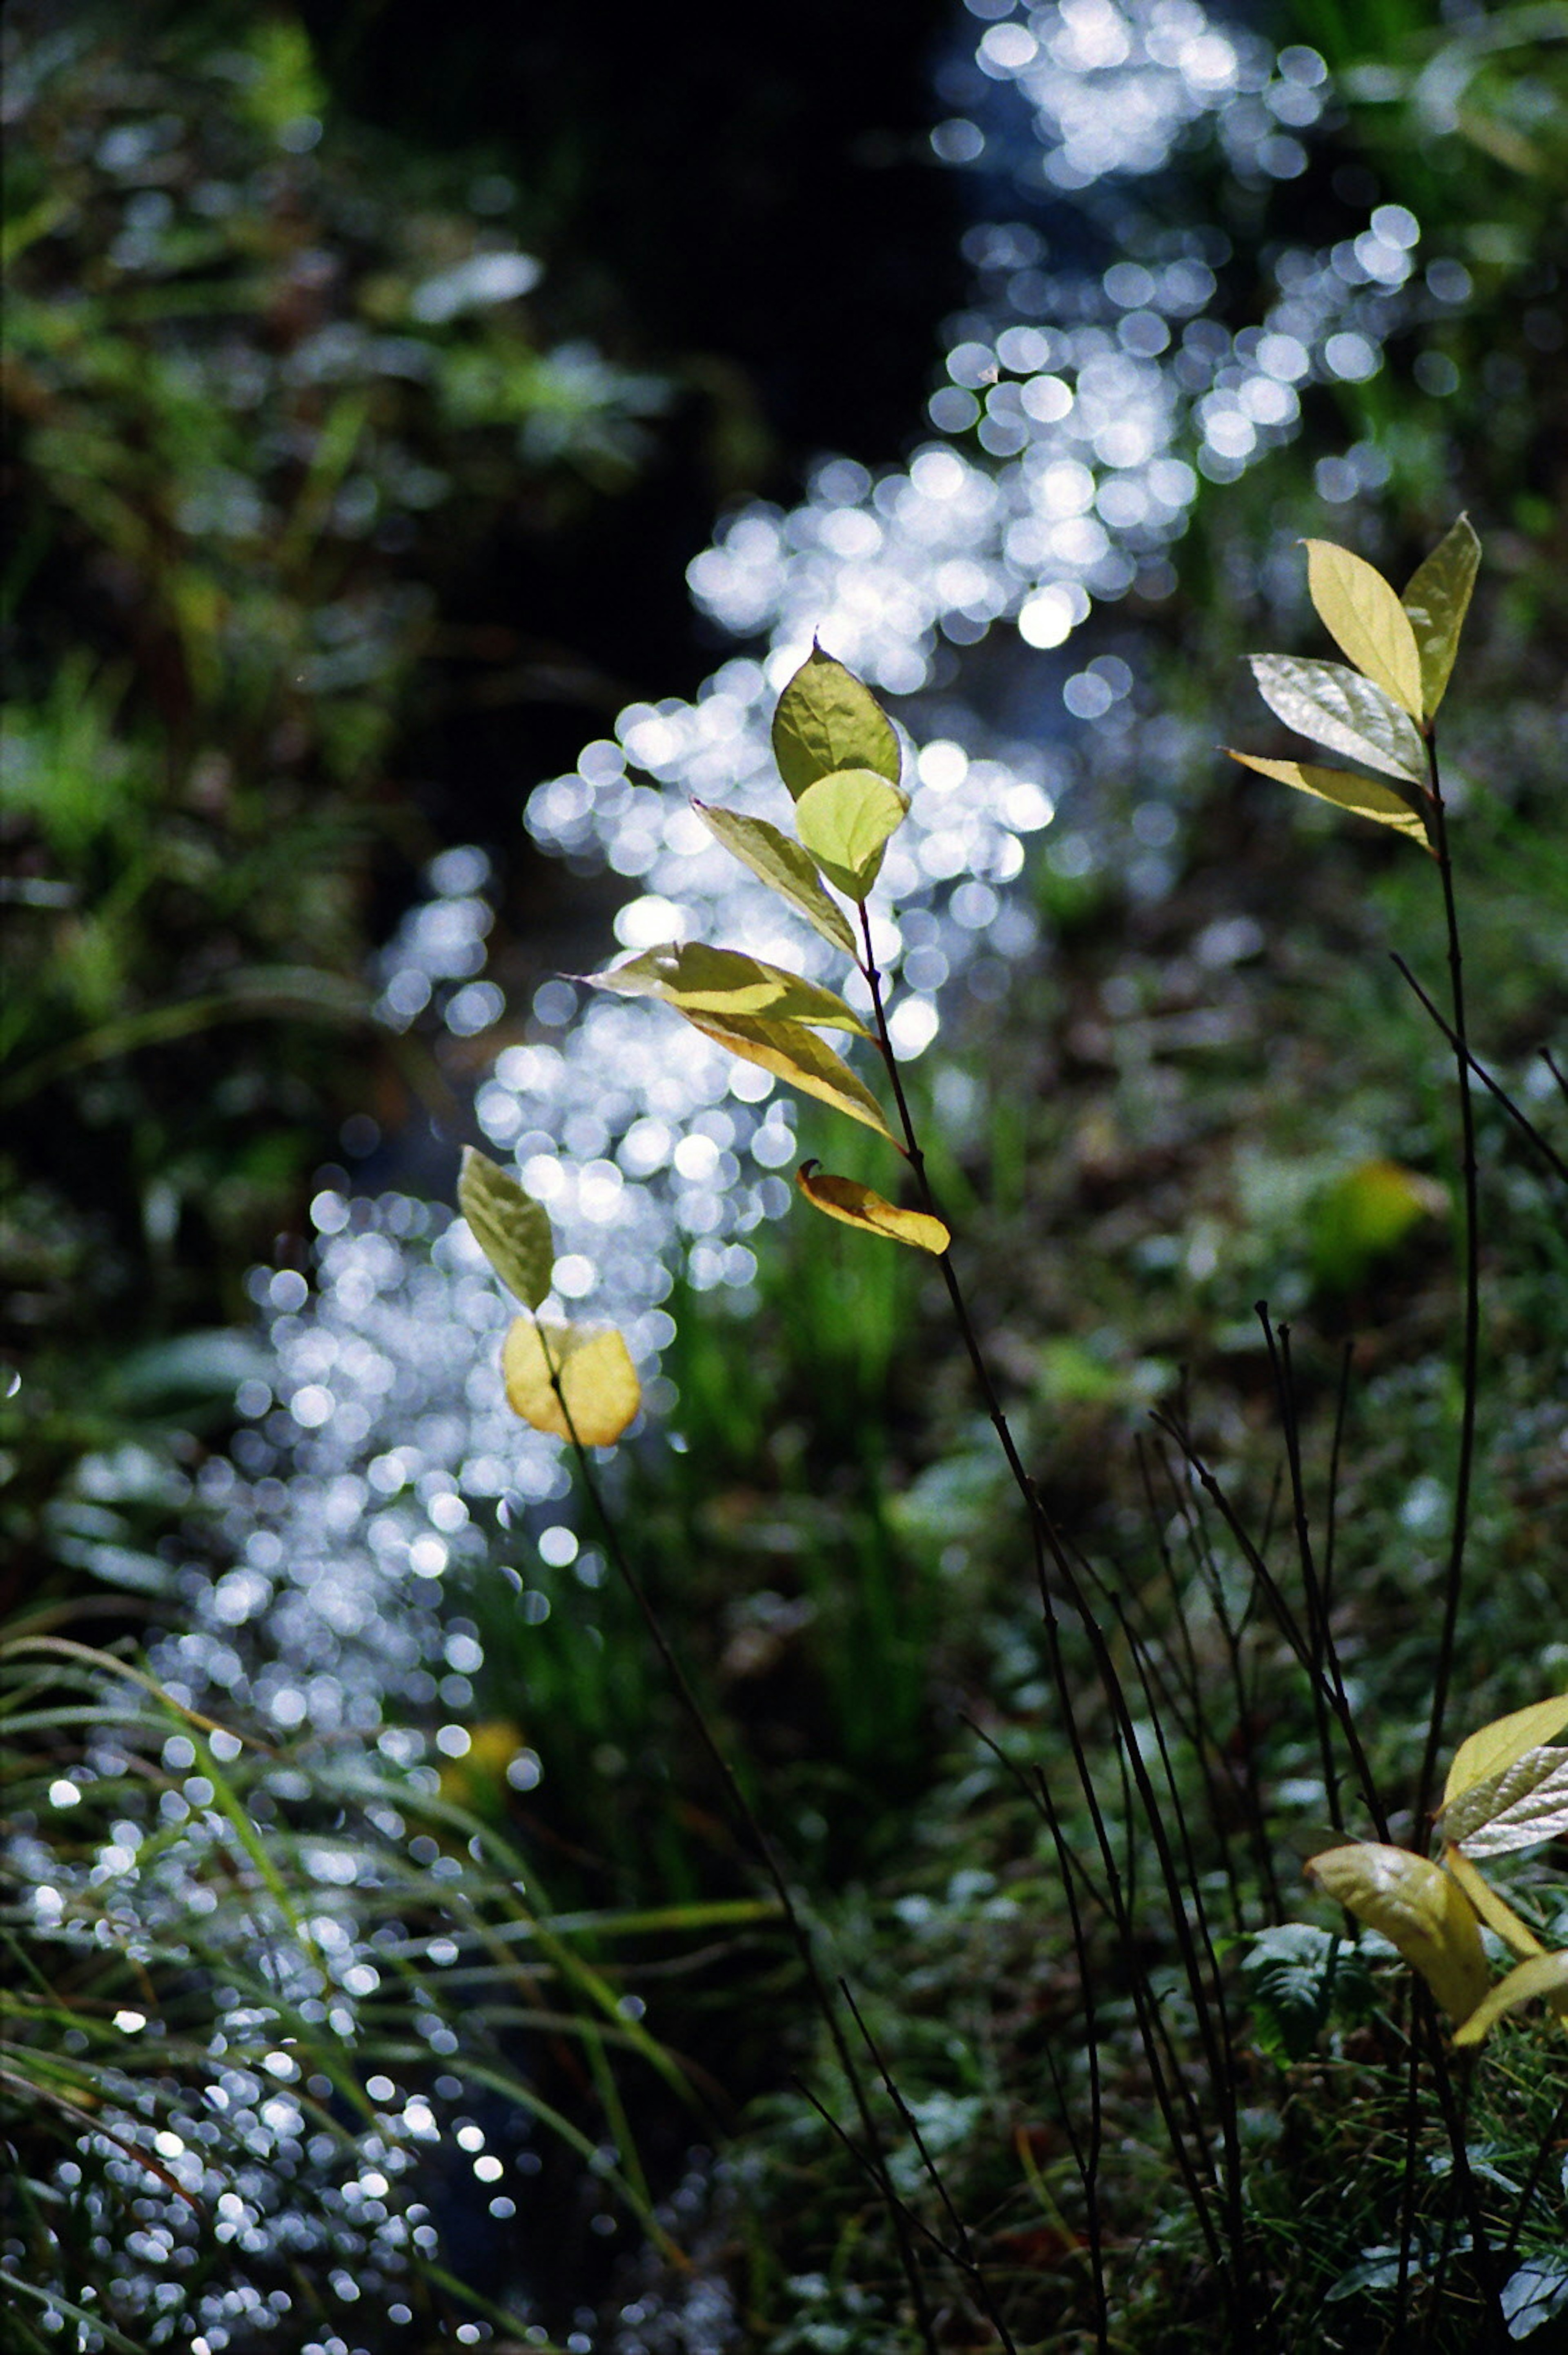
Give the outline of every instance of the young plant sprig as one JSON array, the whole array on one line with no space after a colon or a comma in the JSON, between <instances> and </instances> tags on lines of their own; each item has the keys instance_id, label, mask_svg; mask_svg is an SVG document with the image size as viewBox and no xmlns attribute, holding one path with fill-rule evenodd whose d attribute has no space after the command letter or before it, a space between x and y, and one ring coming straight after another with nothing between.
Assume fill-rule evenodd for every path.
<instances>
[{"instance_id":1,"label":"young plant sprig","mask_svg":"<svg viewBox=\"0 0 1568 2355\"><path fill-rule=\"evenodd\" d=\"M718 841L858 965L872 996L874 1034L837 992L748 954L693 943L652 948L590 977L594 986L624 996L652 996L672 1007L705 1036L881 1135L912 1162L923 1207L903 1209L855 1180L827 1174L808 1160L796 1174L802 1194L827 1216L943 1257L952 1239L931 1198L890 1039L867 907L890 839L908 813L897 734L869 690L840 664L816 646L780 698L771 730L777 765L794 801L795 839L764 819L696 804L697 812ZM875 1041L894 1092L903 1139L895 1135L877 1097L820 1034L825 1028ZM859 943L849 915L827 886L852 903L859 924Z\"/></svg>"},{"instance_id":2,"label":"young plant sprig","mask_svg":"<svg viewBox=\"0 0 1568 2355\"><path fill-rule=\"evenodd\" d=\"M1568 1950L1550 1951L1478 1870L1477 1859L1517 1852L1568 1834L1568 1749L1552 1746L1552 1738L1568 1724L1568 1691L1496 1721L1467 1738L1454 1755L1439 1815L1444 1844L1442 1863L1388 1844L1360 1842L1331 1849L1309 1859L1307 1874L1328 1895L1392 1943L1454 2020L1456 2046L1479 2046L1499 2018L1541 1997L1568 2028ZM1491 1930L1516 1959L1513 1968L1494 1986L1481 1937L1482 1926Z\"/></svg>"},{"instance_id":3,"label":"young plant sprig","mask_svg":"<svg viewBox=\"0 0 1568 2355\"><path fill-rule=\"evenodd\" d=\"M1479 563L1481 543L1463 515L1412 575L1402 598L1373 567L1347 549L1315 539L1307 540L1309 591L1318 616L1350 666L1269 654L1249 657L1258 688L1275 716L1299 733L1379 773L1374 776L1232 751L1232 756L1248 767L1421 842L1437 863L1445 916L1449 984L1449 1019L1435 1018L1455 1056L1459 1104L1461 1182L1464 1208L1464 1292L1460 1418L1449 1543L1428 1726L1413 1797L1417 1826L1427 1817L1443 1738L1462 1595L1475 1453L1480 1339L1479 1233L1475 1119L1456 893L1437 744L1436 716L1452 672ZM1431 1003L1401 960L1395 962L1431 1013Z\"/></svg>"}]
</instances>

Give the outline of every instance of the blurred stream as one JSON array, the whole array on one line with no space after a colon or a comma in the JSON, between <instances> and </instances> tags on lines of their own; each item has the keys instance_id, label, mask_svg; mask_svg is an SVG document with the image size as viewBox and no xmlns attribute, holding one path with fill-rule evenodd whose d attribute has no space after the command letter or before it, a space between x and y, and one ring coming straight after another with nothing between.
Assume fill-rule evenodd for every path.
<instances>
[{"instance_id":1,"label":"blurred stream","mask_svg":"<svg viewBox=\"0 0 1568 2355\"><path fill-rule=\"evenodd\" d=\"M1298 179L1335 99L1320 58L1208 16L1195 0L968 0L936 80L932 150L969 188L968 307L946 324L947 360L912 455L879 472L828 455L793 509L756 504L724 517L688 575L695 602L735 645L693 700L636 704L528 801L528 835L573 875L609 874L624 889L611 937L581 943L583 964L683 937L730 943L842 985L830 952L722 853L688 809L692 796L778 817L783 798L767 746L772 704L816 638L882 692L908 736L912 811L884 865L875 948L901 976L892 1035L904 1058L927 1054L956 1004L995 1002L1038 935L1025 870L1040 858L1071 879L1114 856L1134 897L1158 898L1173 879L1183 822L1182 783L1211 746L1139 703L1139 634L1176 587L1172 559L1203 483L1228 484L1296 431L1303 388L1374 375L1387 335L1464 298L1459 265L1420 254L1420 224L1402 207L1370 203L1358 233L1325 250L1275 240L1236 299L1230 238L1200 210L1204 170L1258 196ZM240 1387L240 1434L200 1476L201 1531L152 1667L191 1705L433 1771L468 1751L481 1631L447 1602L453 1573L484 1568L548 1613L539 1566L595 1590L604 1564L571 1522L560 1449L515 1420L500 1394L496 1344L511 1312L449 1201L458 1138L411 1135L379 1157L380 1192L329 1171L313 1204L314 1267L251 1272L267 1361ZM485 960L499 879L483 850L444 850L380 965L380 1016L393 1030L436 1024L462 1042L527 1018L475 1092L473 1133L548 1206L558 1236L557 1308L620 1324L644 1371L647 1417L667 1414L671 1283L747 1295L762 1229L787 1208L797 1150L794 1101L664 1011L546 979L528 1007L509 1007ZM432 2094L376 2081L387 2134L363 2140L367 2179L400 2133L448 2147L452 2201L495 2221L477 2269L511 2291L529 2275L526 2176L491 2165L469 2093L449 2074ZM585 2309L572 2348L721 2347L727 2327L710 2283L702 2318L636 2312L602 2343ZM1373 453L1354 447L1318 464L1323 499L1345 502L1381 479ZM348 2001L374 1954L356 1944L334 1959ZM538 1782L539 1759L520 1746L505 1771L519 1791ZM246 2229L262 2244L286 2222L257 2201Z\"/></svg>"}]
</instances>

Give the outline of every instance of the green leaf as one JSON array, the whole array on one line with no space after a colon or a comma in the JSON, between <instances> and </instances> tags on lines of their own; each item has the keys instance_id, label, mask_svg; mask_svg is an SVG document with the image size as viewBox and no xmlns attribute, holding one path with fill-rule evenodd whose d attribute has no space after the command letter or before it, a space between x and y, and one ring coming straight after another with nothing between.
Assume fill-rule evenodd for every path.
<instances>
[{"instance_id":1,"label":"green leaf","mask_svg":"<svg viewBox=\"0 0 1568 2355\"><path fill-rule=\"evenodd\" d=\"M1347 657L1366 677L1380 687L1419 723L1424 712L1421 657L1411 619L1390 583L1366 560L1334 544L1310 538L1306 541L1310 594L1321 621Z\"/></svg>"},{"instance_id":2,"label":"green leaf","mask_svg":"<svg viewBox=\"0 0 1568 2355\"><path fill-rule=\"evenodd\" d=\"M755 1063L897 1143L877 1100L847 1063L813 1029L794 1021L738 1018L721 1022L693 1014L685 1015L694 1027L738 1057Z\"/></svg>"},{"instance_id":3,"label":"green leaf","mask_svg":"<svg viewBox=\"0 0 1568 2355\"><path fill-rule=\"evenodd\" d=\"M1357 1289L1373 1267L1397 1251L1415 1228L1428 1219L1445 1215L1449 1206L1445 1190L1433 1179L1381 1156L1342 1171L1324 1187L1310 1207L1308 1231L1313 1274L1328 1288L1347 1291Z\"/></svg>"},{"instance_id":4,"label":"green leaf","mask_svg":"<svg viewBox=\"0 0 1568 2355\"><path fill-rule=\"evenodd\" d=\"M818 1164L808 1159L797 1171L797 1184L808 1200L827 1215L856 1227L942 1256L950 1247L951 1233L942 1220L926 1213L899 1208L858 1181L818 1171Z\"/></svg>"},{"instance_id":5,"label":"green leaf","mask_svg":"<svg viewBox=\"0 0 1568 2355\"><path fill-rule=\"evenodd\" d=\"M848 769L868 769L896 784L901 773L901 757L895 731L869 690L843 666L814 645L810 657L787 685L776 709L772 730L773 747L784 781L795 800L819 778Z\"/></svg>"},{"instance_id":6,"label":"green leaf","mask_svg":"<svg viewBox=\"0 0 1568 2355\"><path fill-rule=\"evenodd\" d=\"M869 768L856 766L821 778L804 790L796 803L796 823L803 847L827 878L859 904L865 900L880 871L886 842L906 815L909 803L899 788Z\"/></svg>"},{"instance_id":7,"label":"green leaf","mask_svg":"<svg viewBox=\"0 0 1568 2355\"><path fill-rule=\"evenodd\" d=\"M554 1263L553 1239L548 1213L519 1184L482 1154L465 1146L463 1156L458 1188L458 1207L493 1269L525 1306L537 1309L549 1290Z\"/></svg>"},{"instance_id":8,"label":"green leaf","mask_svg":"<svg viewBox=\"0 0 1568 2355\"><path fill-rule=\"evenodd\" d=\"M1248 657L1260 690L1272 710L1288 726L1349 757L1363 760L1379 771L1425 788L1428 769L1422 740L1409 715L1379 686L1339 664L1271 655Z\"/></svg>"},{"instance_id":9,"label":"green leaf","mask_svg":"<svg viewBox=\"0 0 1568 2355\"><path fill-rule=\"evenodd\" d=\"M554 1436L578 1439L583 1446L613 1444L634 1418L641 1403L640 1384L623 1336L616 1330L540 1324L531 1317L519 1317L510 1326L503 1348L503 1374L508 1403L531 1427Z\"/></svg>"},{"instance_id":10,"label":"green leaf","mask_svg":"<svg viewBox=\"0 0 1568 2355\"><path fill-rule=\"evenodd\" d=\"M1476 1913L1454 1879L1435 1864L1407 1850L1373 1843L1357 1843L1325 1852L1308 1861L1306 1872L1332 1898L1392 1943L1406 1961L1423 1975L1437 1999L1456 2021L1466 2020L1486 1996L1490 1977Z\"/></svg>"},{"instance_id":11,"label":"green leaf","mask_svg":"<svg viewBox=\"0 0 1568 2355\"><path fill-rule=\"evenodd\" d=\"M1243 1963L1254 2009L1253 2032L1265 2050L1294 2062L1307 2058L1336 2009L1344 2017L1371 2009L1374 1988L1363 1953L1342 1934L1311 1924L1287 1922L1252 1935Z\"/></svg>"},{"instance_id":12,"label":"green leaf","mask_svg":"<svg viewBox=\"0 0 1568 2355\"><path fill-rule=\"evenodd\" d=\"M1460 1796L1486 1779L1500 1774L1531 1750L1550 1742L1568 1722L1568 1692L1563 1692L1493 1721L1465 1740L1456 1753L1444 1788L1443 1807L1448 1809Z\"/></svg>"},{"instance_id":13,"label":"green leaf","mask_svg":"<svg viewBox=\"0 0 1568 2355\"><path fill-rule=\"evenodd\" d=\"M1480 541L1463 514L1417 570L1405 589L1403 602L1413 629L1419 651L1424 710L1428 719L1436 713L1450 677L1480 559Z\"/></svg>"},{"instance_id":14,"label":"green leaf","mask_svg":"<svg viewBox=\"0 0 1568 2355\"><path fill-rule=\"evenodd\" d=\"M693 802L694 809L714 837L755 875L796 908L825 939L852 956L856 954L856 939L847 917L824 889L816 868L800 846L764 820Z\"/></svg>"},{"instance_id":15,"label":"green leaf","mask_svg":"<svg viewBox=\"0 0 1568 2355\"><path fill-rule=\"evenodd\" d=\"M625 996L652 996L687 1014L699 1014L726 1020L763 1015L869 1037L865 1025L837 993L749 954L691 943L655 947L589 978L593 986Z\"/></svg>"},{"instance_id":16,"label":"green leaf","mask_svg":"<svg viewBox=\"0 0 1568 2355\"><path fill-rule=\"evenodd\" d=\"M1444 1838L1473 1858L1509 1853L1568 1833L1568 1749L1541 1747L1530 1750L1502 1770L1473 1785L1442 1812Z\"/></svg>"},{"instance_id":17,"label":"green leaf","mask_svg":"<svg viewBox=\"0 0 1568 2355\"><path fill-rule=\"evenodd\" d=\"M1498 2020L1528 2001L1543 1997L1561 2018L1568 2018L1568 1950L1534 1956L1519 1964L1489 1991L1456 2032L1454 2041L1458 2047L1479 2045Z\"/></svg>"},{"instance_id":18,"label":"green leaf","mask_svg":"<svg viewBox=\"0 0 1568 2355\"><path fill-rule=\"evenodd\" d=\"M1425 823L1418 810L1395 789L1353 773L1261 757L1228 748L1231 756L1250 768L1348 811L1407 834L1430 849Z\"/></svg>"}]
</instances>

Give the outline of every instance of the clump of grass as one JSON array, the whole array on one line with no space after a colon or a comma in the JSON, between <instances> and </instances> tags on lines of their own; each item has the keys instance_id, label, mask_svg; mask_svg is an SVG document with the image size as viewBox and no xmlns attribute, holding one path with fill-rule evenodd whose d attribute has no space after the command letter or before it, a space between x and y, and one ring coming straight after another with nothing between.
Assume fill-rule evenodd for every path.
<instances>
[{"instance_id":1,"label":"clump of grass","mask_svg":"<svg viewBox=\"0 0 1568 2355\"><path fill-rule=\"evenodd\" d=\"M199 2333L213 2349L302 2346L325 2329L359 2342L361 2305L437 2335L476 2313L516 2333L531 2327L543 2274L520 2281L507 2220L561 2149L603 2205L680 2264L680 2252L652 2207L623 2087L650 2078L680 2107L698 2102L690 2081L623 1999L615 1958L634 1937L643 1952L755 1918L755 1903L555 1919L543 1888L468 1784L348 1744L271 1747L179 1706L129 1658L56 1636L41 1617L16 1623L0 1641L0 1723L7 1795L0 1924L9 1961L0 2120L13 2190L3 2265L17 2347L47 2348L69 2324L83 2347L153 2349ZM446 2252L459 2223L477 2282L459 2280Z\"/></svg>"}]
</instances>

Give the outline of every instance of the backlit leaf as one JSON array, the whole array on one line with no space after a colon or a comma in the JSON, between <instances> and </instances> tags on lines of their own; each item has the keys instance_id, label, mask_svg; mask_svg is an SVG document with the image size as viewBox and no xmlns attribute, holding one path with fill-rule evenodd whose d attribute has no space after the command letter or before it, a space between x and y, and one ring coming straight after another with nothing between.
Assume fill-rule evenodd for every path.
<instances>
[{"instance_id":1,"label":"backlit leaf","mask_svg":"<svg viewBox=\"0 0 1568 2355\"><path fill-rule=\"evenodd\" d=\"M1413 626L1420 655L1424 710L1429 719L1437 710L1450 677L1479 563L1481 545L1467 517L1463 515L1417 570L1405 589L1403 602Z\"/></svg>"},{"instance_id":2,"label":"backlit leaf","mask_svg":"<svg viewBox=\"0 0 1568 2355\"><path fill-rule=\"evenodd\" d=\"M1501 1855L1568 1833L1568 1749L1540 1747L1528 1752L1501 1771L1469 1786L1443 1812L1442 1828L1445 1838L1473 1858Z\"/></svg>"},{"instance_id":3,"label":"backlit leaf","mask_svg":"<svg viewBox=\"0 0 1568 2355\"><path fill-rule=\"evenodd\" d=\"M1438 1866L1407 1850L1374 1843L1358 1843L1329 1850L1313 1859L1305 1869L1326 1893L1393 1944L1406 1961L1422 1974L1437 1999L1456 2021L1467 2019L1487 1993L1490 1977L1476 1914L1455 1880Z\"/></svg>"},{"instance_id":4,"label":"backlit leaf","mask_svg":"<svg viewBox=\"0 0 1568 2355\"><path fill-rule=\"evenodd\" d=\"M593 986L625 996L653 996L680 1011L726 1020L767 1016L869 1036L863 1022L836 992L751 955L695 943L656 946L590 977Z\"/></svg>"},{"instance_id":5,"label":"backlit leaf","mask_svg":"<svg viewBox=\"0 0 1568 2355\"><path fill-rule=\"evenodd\" d=\"M816 647L787 686L776 709L772 728L773 749L784 782L795 800L816 780L843 770L865 768L896 784L901 773L901 756L896 733L870 691L842 665Z\"/></svg>"},{"instance_id":6,"label":"backlit leaf","mask_svg":"<svg viewBox=\"0 0 1568 2355\"><path fill-rule=\"evenodd\" d=\"M1383 773L1399 777L1425 789L1428 768L1422 739L1412 719L1381 687L1340 664L1274 655L1249 656L1255 681L1268 707L1288 726L1349 758L1362 760Z\"/></svg>"},{"instance_id":7,"label":"backlit leaf","mask_svg":"<svg viewBox=\"0 0 1568 2355\"><path fill-rule=\"evenodd\" d=\"M1309 538L1307 542L1310 594L1320 619L1349 662L1419 722L1423 712L1421 657L1411 619L1390 583L1366 560L1334 544Z\"/></svg>"},{"instance_id":8,"label":"backlit leaf","mask_svg":"<svg viewBox=\"0 0 1568 2355\"><path fill-rule=\"evenodd\" d=\"M1540 1955L1519 1964L1491 1989L1454 2036L1455 2044L1463 2047L1479 2045L1499 2019L1529 2001L1544 1998L1560 2018L1568 2019L1568 1951Z\"/></svg>"},{"instance_id":9,"label":"backlit leaf","mask_svg":"<svg viewBox=\"0 0 1568 2355\"><path fill-rule=\"evenodd\" d=\"M517 1181L482 1154L464 1147L458 1183L458 1207L494 1270L526 1307L537 1308L549 1290L554 1261L553 1240L548 1213Z\"/></svg>"},{"instance_id":10,"label":"backlit leaf","mask_svg":"<svg viewBox=\"0 0 1568 2355\"><path fill-rule=\"evenodd\" d=\"M810 1201L827 1215L862 1230L880 1234L939 1256L949 1249L952 1235L942 1220L926 1213L899 1208L859 1182L819 1171L816 1161L806 1161L797 1171L797 1185Z\"/></svg>"},{"instance_id":11,"label":"backlit leaf","mask_svg":"<svg viewBox=\"0 0 1568 2355\"><path fill-rule=\"evenodd\" d=\"M1489 1723L1461 1743L1453 1759L1444 1790L1442 1806L1447 1810L1461 1795L1486 1779L1502 1773L1531 1750L1548 1742L1568 1723L1568 1692L1563 1692Z\"/></svg>"},{"instance_id":12,"label":"backlit leaf","mask_svg":"<svg viewBox=\"0 0 1568 2355\"><path fill-rule=\"evenodd\" d=\"M1327 801L1352 814L1373 820L1413 837L1430 848L1424 819L1396 789L1349 772L1262 757L1229 749L1232 757L1257 772Z\"/></svg>"},{"instance_id":13,"label":"backlit leaf","mask_svg":"<svg viewBox=\"0 0 1568 2355\"><path fill-rule=\"evenodd\" d=\"M899 788L868 767L853 767L822 777L804 790L796 803L796 824L803 847L826 877L857 903L863 902L875 882L887 841L906 815L909 803Z\"/></svg>"},{"instance_id":14,"label":"backlit leaf","mask_svg":"<svg viewBox=\"0 0 1568 2355\"><path fill-rule=\"evenodd\" d=\"M517 1414L537 1430L569 1440L574 1436L585 1446L610 1444L619 1437L636 1414L641 1400L639 1380L623 1337L616 1329L568 1327L520 1316L509 1328L503 1348L503 1373L507 1401ZM552 1374L559 1377L560 1396Z\"/></svg>"},{"instance_id":15,"label":"backlit leaf","mask_svg":"<svg viewBox=\"0 0 1568 2355\"><path fill-rule=\"evenodd\" d=\"M693 808L717 839L751 870L804 914L822 936L851 955L856 954L856 939L847 916L824 889L816 866L800 845L763 820L694 802Z\"/></svg>"},{"instance_id":16,"label":"backlit leaf","mask_svg":"<svg viewBox=\"0 0 1568 2355\"><path fill-rule=\"evenodd\" d=\"M790 1020L740 1018L722 1021L692 1013L685 1016L699 1030L741 1059L757 1064L897 1143L875 1097L846 1062L811 1028Z\"/></svg>"}]
</instances>

